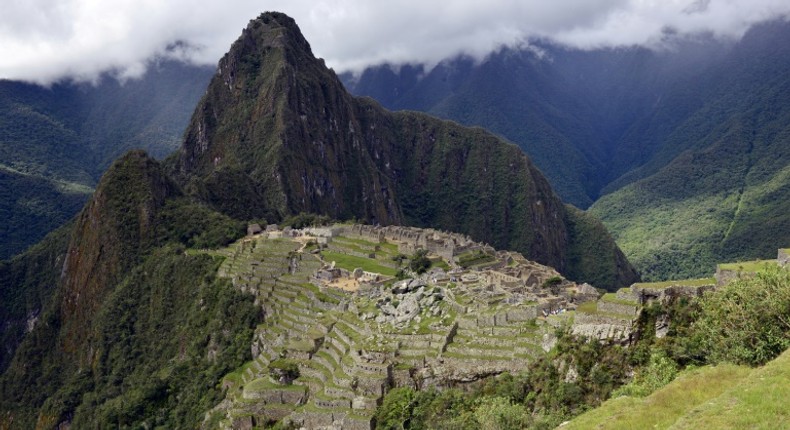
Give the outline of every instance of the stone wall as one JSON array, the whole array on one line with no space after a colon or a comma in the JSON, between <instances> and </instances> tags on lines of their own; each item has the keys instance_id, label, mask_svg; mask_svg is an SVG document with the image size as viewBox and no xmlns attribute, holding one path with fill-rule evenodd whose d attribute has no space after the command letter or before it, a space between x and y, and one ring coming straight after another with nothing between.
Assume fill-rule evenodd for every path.
<instances>
[{"instance_id":1,"label":"stone wall","mask_svg":"<svg viewBox=\"0 0 790 430\"><path fill-rule=\"evenodd\" d=\"M777 261L779 265L783 267L788 265L789 262L790 264L790 249L779 249L778 252Z\"/></svg>"},{"instance_id":2,"label":"stone wall","mask_svg":"<svg viewBox=\"0 0 790 430\"><path fill-rule=\"evenodd\" d=\"M601 312L626 315L634 317L638 314L640 307L634 303L633 305L617 303L600 300L597 305L598 310Z\"/></svg>"},{"instance_id":3,"label":"stone wall","mask_svg":"<svg viewBox=\"0 0 790 430\"><path fill-rule=\"evenodd\" d=\"M463 359L444 357L442 366L434 366L438 372L441 372L446 380L462 382L468 382L479 379L487 375L492 375L501 373L507 371L515 373L527 368L532 360L517 358L502 360L494 360L473 359L469 358Z\"/></svg>"},{"instance_id":4,"label":"stone wall","mask_svg":"<svg viewBox=\"0 0 790 430\"><path fill-rule=\"evenodd\" d=\"M597 314L590 314L582 312L578 312L575 317L572 329L573 335L586 336L595 339L604 340L625 341L629 340L634 327L632 320L625 318L619 318Z\"/></svg>"},{"instance_id":5,"label":"stone wall","mask_svg":"<svg viewBox=\"0 0 790 430\"><path fill-rule=\"evenodd\" d=\"M737 270L728 270L717 267L715 275L716 283L716 287L721 287L742 276L743 276L743 273Z\"/></svg>"},{"instance_id":6,"label":"stone wall","mask_svg":"<svg viewBox=\"0 0 790 430\"><path fill-rule=\"evenodd\" d=\"M245 389L243 392L243 398L250 400L254 399L261 400L268 404L291 404L295 405L301 403L305 400L305 392L302 390L282 389L272 388L259 391L249 391Z\"/></svg>"},{"instance_id":7,"label":"stone wall","mask_svg":"<svg viewBox=\"0 0 790 430\"><path fill-rule=\"evenodd\" d=\"M412 377L410 369L394 369L393 372L393 386L397 388L404 387L408 387L413 389L417 389L417 385Z\"/></svg>"},{"instance_id":8,"label":"stone wall","mask_svg":"<svg viewBox=\"0 0 790 430\"><path fill-rule=\"evenodd\" d=\"M314 398L313 401L315 405L321 408L330 409L347 409L351 407L351 400L345 399L326 399Z\"/></svg>"}]
</instances>

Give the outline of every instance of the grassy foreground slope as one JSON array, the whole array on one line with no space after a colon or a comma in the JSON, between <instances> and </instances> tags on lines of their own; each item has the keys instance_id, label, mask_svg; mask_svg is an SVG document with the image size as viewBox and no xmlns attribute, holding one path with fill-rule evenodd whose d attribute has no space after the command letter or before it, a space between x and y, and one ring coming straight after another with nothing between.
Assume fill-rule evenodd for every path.
<instances>
[{"instance_id":1,"label":"grassy foreground slope","mask_svg":"<svg viewBox=\"0 0 790 430\"><path fill-rule=\"evenodd\" d=\"M636 398L625 396L609 400L599 407L575 419L560 428L565 429L632 429L644 428L667 429L771 429L790 428L790 410L787 406L787 398L790 394L790 350L762 367L754 369L726 364L699 368L686 371L673 382L645 398Z\"/></svg>"}]
</instances>

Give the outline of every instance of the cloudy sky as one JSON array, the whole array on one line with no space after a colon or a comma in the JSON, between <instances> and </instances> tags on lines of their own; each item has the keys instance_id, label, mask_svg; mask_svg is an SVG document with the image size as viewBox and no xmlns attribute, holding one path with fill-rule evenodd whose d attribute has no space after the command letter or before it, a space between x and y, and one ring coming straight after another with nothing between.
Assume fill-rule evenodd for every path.
<instances>
[{"instance_id":1,"label":"cloudy sky","mask_svg":"<svg viewBox=\"0 0 790 430\"><path fill-rule=\"evenodd\" d=\"M46 84L65 78L92 81L99 73L110 70L122 79L141 75L151 58L164 56L180 58L200 64L215 64L250 19L267 10L279 10L294 17L318 56L323 57L336 71L359 70L368 65L383 63L434 63L444 58L462 53L480 58L498 47L522 44L531 37L543 37L584 49L620 45L655 45L668 30L682 34L709 32L719 37L738 38L754 23L769 19L790 17L790 0L402 0L392 1L358 0L2 0L0 15L0 78L28 80Z\"/></svg>"}]
</instances>

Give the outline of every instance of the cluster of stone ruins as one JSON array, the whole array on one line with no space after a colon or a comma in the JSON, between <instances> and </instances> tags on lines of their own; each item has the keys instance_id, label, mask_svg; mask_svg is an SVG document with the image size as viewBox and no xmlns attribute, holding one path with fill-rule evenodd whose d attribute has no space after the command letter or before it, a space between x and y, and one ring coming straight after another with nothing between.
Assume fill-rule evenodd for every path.
<instances>
[{"instance_id":1,"label":"cluster of stone ruins","mask_svg":"<svg viewBox=\"0 0 790 430\"><path fill-rule=\"evenodd\" d=\"M370 429L375 410L388 390L402 385L416 388L456 384L507 371L518 372L553 346L555 328L574 314L572 332L594 338L628 342L641 307L652 301L664 301L676 296L698 296L716 285L665 285L660 288L641 283L601 297L594 287L565 280L554 269L532 262L515 252L497 251L466 236L434 230L394 226L338 225L329 227L281 230L275 226L250 229L251 236L228 250L219 274L230 277L236 287L253 294L265 313L265 321L256 332L252 348L254 362L243 371L240 384L229 384L229 396L221 406L227 414L227 428L251 428L262 420L287 419L306 428ZM447 269L434 268L421 276L407 271L405 280L369 271L338 267L322 258L321 249L374 259L379 264L397 266L380 257L385 244L408 256L421 248L446 262ZM269 365L280 358L294 361L301 375L288 385L266 373ZM480 264L460 265L463 255L485 255ZM354 288L335 288L343 280L353 281ZM779 252L779 264L787 264L787 253Z\"/></svg>"}]
</instances>

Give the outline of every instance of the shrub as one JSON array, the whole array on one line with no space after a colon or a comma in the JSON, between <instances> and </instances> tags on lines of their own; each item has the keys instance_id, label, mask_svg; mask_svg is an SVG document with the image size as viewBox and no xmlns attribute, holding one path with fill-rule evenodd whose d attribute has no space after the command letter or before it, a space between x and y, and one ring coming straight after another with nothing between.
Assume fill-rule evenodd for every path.
<instances>
[{"instance_id":1,"label":"shrub","mask_svg":"<svg viewBox=\"0 0 790 430\"><path fill-rule=\"evenodd\" d=\"M678 365L662 351L657 351L651 354L649 363L637 371L632 381L628 384L619 388L613 392L613 397L628 395L626 396L644 397L652 393L672 381L676 376L678 372Z\"/></svg>"},{"instance_id":2,"label":"shrub","mask_svg":"<svg viewBox=\"0 0 790 430\"><path fill-rule=\"evenodd\" d=\"M724 361L755 366L763 364L773 359L790 346L790 269L773 266L757 274L754 278L736 280L717 290L707 294L701 302L700 316L692 327L692 332L707 352L709 361L714 362Z\"/></svg>"},{"instance_id":3,"label":"shrub","mask_svg":"<svg viewBox=\"0 0 790 430\"><path fill-rule=\"evenodd\" d=\"M418 249L410 259L409 264L409 269L417 274L421 274L426 272L430 268L431 264L430 260L427 256L427 251L423 249Z\"/></svg>"}]
</instances>

